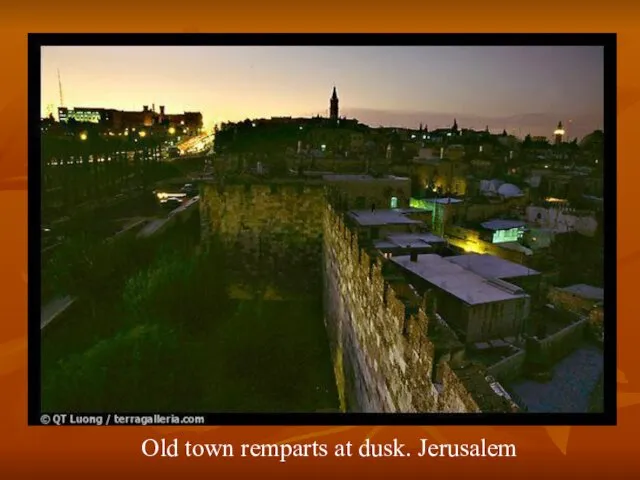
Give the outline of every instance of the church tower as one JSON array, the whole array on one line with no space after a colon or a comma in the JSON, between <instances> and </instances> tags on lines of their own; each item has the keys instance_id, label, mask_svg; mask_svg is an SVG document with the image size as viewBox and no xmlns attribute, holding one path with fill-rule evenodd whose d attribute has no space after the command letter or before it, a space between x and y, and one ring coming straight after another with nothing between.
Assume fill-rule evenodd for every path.
<instances>
[{"instance_id":1,"label":"church tower","mask_svg":"<svg viewBox=\"0 0 640 480\"><path fill-rule=\"evenodd\" d=\"M336 121L338 120L339 116L339 101L336 90L336 88L334 85L332 96L330 100L330 119Z\"/></svg>"},{"instance_id":2,"label":"church tower","mask_svg":"<svg viewBox=\"0 0 640 480\"><path fill-rule=\"evenodd\" d=\"M559 145L563 142L563 138L565 134L565 131L562 122L560 121L557 126L555 132L554 130L555 144Z\"/></svg>"}]
</instances>

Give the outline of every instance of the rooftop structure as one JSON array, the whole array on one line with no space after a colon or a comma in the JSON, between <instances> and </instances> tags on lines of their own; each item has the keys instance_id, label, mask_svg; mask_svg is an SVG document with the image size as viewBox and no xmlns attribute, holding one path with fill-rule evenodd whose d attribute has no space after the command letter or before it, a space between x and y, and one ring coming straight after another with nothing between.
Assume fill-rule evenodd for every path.
<instances>
[{"instance_id":1,"label":"rooftop structure","mask_svg":"<svg viewBox=\"0 0 640 480\"><path fill-rule=\"evenodd\" d=\"M354 174L326 174L322 176L324 180L332 182L338 182L343 181L347 182L360 181L387 181L392 180L405 181L409 180L409 178L390 175L381 177L373 177L375 176L360 174L362 175Z\"/></svg>"},{"instance_id":2,"label":"rooftop structure","mask_svg":"<svg viewBox=\"0 0 640 480\"><path fill-rule=\"evenodd\" d=\"M475 305L529 297L521 288L498 279L487 279L438 255L432 254L418 255L414 261L411 256L401 256L393 257L391 261L420 277L433 285L470 305Z\"/></svg>"},{"instance_id":3,"label":"rooftop structure","mask_svg":"<svg viewBox=\"0 0 640 480\"><path fill-rule=\"evenodd\" d=\"M389 210L355 210L348 213L348 217L361 226L402 225L416 225L424 223L422 222L408 218L403 211L387 209Z\"/></svg>"},{"instance_id":4,"label":"rooftop structure","mask_svg":"<svg viewBox=\"0 0 640 480\"><path fill-rule=\"evenodd\" d=\"M510 220L494 219L482 223L481 226L486 229L495 231L502 230L509 230L511 229L525 227L526 223L522 221L516 220Z\"/></svg>"},{"instance_id":5,"label":"rooftop structure","mask_svg":"<svg viewBox=\"0 0 640 480\"><path fill-rule=\"evenodd\" d=\"M446 257L445 260L460 266L472 272L485 278L492 278L505 279L535 275L539 275L539 272L522 265L488 254L473 254L457 255L459 256Z\"/></svg>"},{"instance_id":6,"label":"rooftop structure","mask_svg":"<svg viewBox=\"0 0 640 480\"><path fill-rule=\"evenodd\" d=\"M444 198L436 198L424 200L428 203L447 204L454 204L461 203L463 200L455 198L450 197L446 197Z\"/></svg>"},{"instance_id":7,"label":"rooftop structure","mask_svg":"<svg viewBox=\"0 0 640 480\"><path fill-rule=\"evenodd\" d=\"M497 190L497 194L505 198L511 198L524 196L522 192L516 185L506 183L499 186Z\"/></svg>"},{"instance_id":8,"label":"rooftop structure","mask_svg":"<svg viewBox=\"0 0 640 480\"><path fill-rule=\"evenodd\" d=\"M430 233L416 233L414 234L392 234L387 236L385 240L380 240L374 243L374 247L381 249L398 248L419 249L430 248L432 244L446 243L443 238Z\"/></svg>"},{"instance_id":9,"label":"rooftop structure","mask_svg":"<svg viewBox=\"0 0 640 480\"><path fill-rule=\"evenodd\" d=\"M604 301L604 289L584 284L577 284L566 287L559 289L561 290L579 297L590 300L599 301Z\"/></svg>"}]
</instances>

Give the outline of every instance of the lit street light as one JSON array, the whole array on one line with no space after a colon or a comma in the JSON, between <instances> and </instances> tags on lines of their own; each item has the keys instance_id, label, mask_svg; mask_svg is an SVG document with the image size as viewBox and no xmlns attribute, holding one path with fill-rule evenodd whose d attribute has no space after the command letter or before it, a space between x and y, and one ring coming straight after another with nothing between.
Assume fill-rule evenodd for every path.
<instances>
[{"instance_id":1,"label":"lit street light","mask_svg":"<svg viewBox=\"0 0 640 480\"><path fill-rule=\"evenodd\" d=\"M168 130L168 133L171 135L175 134L175 130L176 131L174 127L170 127Z\"/></svg>"},{"instance_id":2,"label":"lit street light","mask_svg":"<svg viewBox=\"0 0 640 480\"><path fill-rule=\"evenodd\" d=\"M80 139L83 141L87 140L88 137L86 132L82 132L80 135Z\"/></svg>"},{"instance_id":3,"label":"lit street light","mask_svg":"<svg viewBox=\"0 0 640 480\"><path fill-rule=\"evenodd\" d=\"M143 130L139 132L140 137L144 137L146 136L146 132Z\"/></svg>"}]
</instances>

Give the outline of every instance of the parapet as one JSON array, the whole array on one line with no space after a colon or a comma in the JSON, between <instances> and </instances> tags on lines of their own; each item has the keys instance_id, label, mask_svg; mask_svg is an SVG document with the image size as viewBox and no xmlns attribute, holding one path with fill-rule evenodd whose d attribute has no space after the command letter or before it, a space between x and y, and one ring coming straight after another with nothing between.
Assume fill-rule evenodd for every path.
<instances>
[{"instance_id":1,"label":"parapet","mask_svg":"<svg viewBox=\"0 0 640 480\"><path fill-rule=\"evenodd\" d=\"M435 296L428 292L416 302L394 276L392 282L385 278L383 270L388 261L379 256L373 257L359 244L357 232L351 230L342 217L342 212L328 203L325 213L325 236L329 238L329 247L338 261L347 262L340 267L341 274L351 278L350 295L358 295L358 299L352 298L350 303L359 302L367 315L372 312L383 312L370 320L357 315L349 316L349 321L367 323L362 327L365 334L379 339L377 345L382 346L393 358L393 365L403 365L386 371L387 381L395 385L399 382L409 389L413 408L419 410L449 411L446 406L436 407L441 402L459 405L464 403L464 411L472 412L493 411L509 411L511 407L506 399L494 391L486 379L487 373L485 367L465 361L465 347L451 328L438 316ZM369 342L370 352L361 352L380 368L380 351ZM441 391L439 401L430 400L427 392ZM394 378L400 374L403 379Z\"/></svg>"}]
</instances>

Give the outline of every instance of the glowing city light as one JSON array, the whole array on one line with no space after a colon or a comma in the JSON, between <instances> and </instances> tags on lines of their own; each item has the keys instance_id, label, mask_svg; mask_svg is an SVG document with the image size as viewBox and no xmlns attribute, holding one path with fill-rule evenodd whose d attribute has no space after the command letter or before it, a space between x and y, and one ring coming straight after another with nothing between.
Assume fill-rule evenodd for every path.
<instances>
[{"instance_id":1,"label":"glowing city light","mask_svg":"<svg viewBox=\"0 0 640 480\"><path fill-rule=\"evenodd\" d=\"M86 132L82 132L80 135L80 139L83 141L87 140L88 136Z\"/></svg>"},{"instance_id":2,"label":"glowing city light","mask_svg":"<svg viewBox=\"0 0 640 480\"><path fill-rule=\"evenodd\" d=\"M168 129L168 133L172 135L175 134L176 130L174 127L171 127Z\"/></svg>"}]
</instances>

